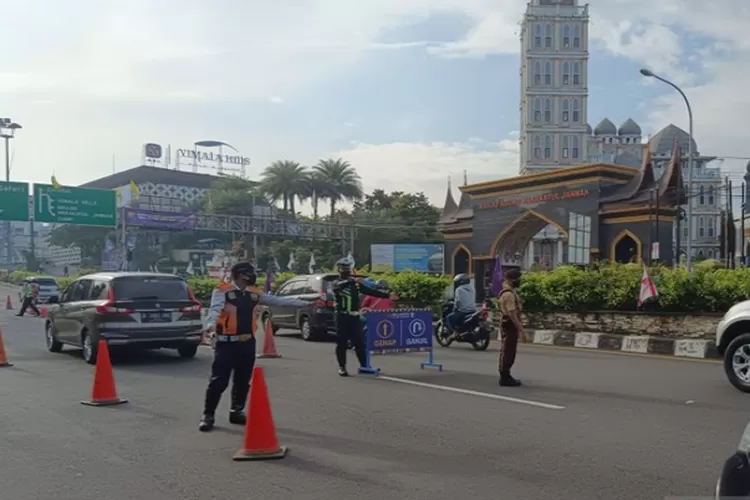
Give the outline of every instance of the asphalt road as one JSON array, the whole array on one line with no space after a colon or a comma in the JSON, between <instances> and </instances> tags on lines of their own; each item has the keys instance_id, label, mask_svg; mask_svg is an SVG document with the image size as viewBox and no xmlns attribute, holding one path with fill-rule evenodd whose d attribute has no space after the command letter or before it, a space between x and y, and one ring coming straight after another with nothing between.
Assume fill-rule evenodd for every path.
<instances>
[{"instance_id":1,"label":"asphalt road","mask_svg":"<svg viewBox=\"0 0 750 500\"><path fill-rule=\"evenodd\" d=\"M446 367L443 373L419 370L420 354L375 357L374 362L388 377L485 393L471 394L363 376L340 379L335 373L331 343L306 343L297 338L276 337L283 359L263 360L280 440L291 452L283 461L237 463L230 459L242 442L242 430L225 424L227 401L222 402L217 431L201 435L196 428L210 362L210 350L203 350L195 360L182 360L168 351L115 358L115 375L120 395L130 399L130 405L96 409L78 404L90 394L92 371L71 348L58 355L45 351L41 319L15 317L3 310L0 317L9 356L16 367L0 369L0 498L23 500L160 498L166 500L246 498L291 499L493 499L655 499L670 496L711 496L722 461L733 451L750 416L750 398L731 388L717 363L583 352L525 345L519 354L516 375L526 383L523 388L499 388L496 379L496 352L479 353L460 346L437 350L437 360Z\"/></svg>"}]
</instances>

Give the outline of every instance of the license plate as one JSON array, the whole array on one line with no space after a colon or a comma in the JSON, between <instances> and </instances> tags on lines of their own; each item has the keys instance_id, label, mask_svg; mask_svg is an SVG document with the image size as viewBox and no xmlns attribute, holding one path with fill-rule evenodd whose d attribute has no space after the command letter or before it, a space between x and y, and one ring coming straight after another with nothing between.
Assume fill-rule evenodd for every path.
<instances>
[{"instance_id":1,"label":"license plate","mask_svg":"<svg viewBox=\"0 0 750 500\"><path fill-rule=\"evenodd\" d=\"M141 321L144 323L164 323L172 321L172 314L169 312L145 312L141 314Z\"/></svg>"}]
</instances>

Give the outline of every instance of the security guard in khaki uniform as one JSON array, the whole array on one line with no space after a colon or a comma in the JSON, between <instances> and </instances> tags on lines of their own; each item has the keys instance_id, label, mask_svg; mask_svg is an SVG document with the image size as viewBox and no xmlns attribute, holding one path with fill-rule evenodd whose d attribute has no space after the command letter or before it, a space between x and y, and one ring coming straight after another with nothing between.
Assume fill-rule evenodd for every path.
<instances>
[{"instance_id":1,"label":"security guard in khaki uniform","mask_svg":"<svg viewBox=\"0 0 750 500\"><path fill-rule=\"evenodd\" d=\"M521 318L521 303L516 290L520 286L521 274L518 269L511 269L506 272L502 290L498 297L500 311L502 315L501 322L501 347L499 361L499 369L500 377L498 385L512 387L520 386L521 382L510 374L515 361L519 337L524 334Z\"/></svg>"},{"instance_id":2,"label":"security guard in khaki uniform","mask_svg":"<svg viewBox=\"0 0 750 500\"><path fill-rule=\"evenodd\" d=\"M256 356L257 305L271 305L301 307L309 304L304 301L279 298L263 294L262 290L254 286L257 279L256 269L251 263L243 262L234 265L231 270L232 283L221 283L213 292L204 330L206 334L214 336L214 356L209 383L206 391L203 415L199 425L199 431L208 432L214 427L215 419L214 415L222 395L229 383L230 375L233 379L232 396L229 418L229 422L233 424L244 425L246 421L244 410Z\"/></svg>"}]
</instances>

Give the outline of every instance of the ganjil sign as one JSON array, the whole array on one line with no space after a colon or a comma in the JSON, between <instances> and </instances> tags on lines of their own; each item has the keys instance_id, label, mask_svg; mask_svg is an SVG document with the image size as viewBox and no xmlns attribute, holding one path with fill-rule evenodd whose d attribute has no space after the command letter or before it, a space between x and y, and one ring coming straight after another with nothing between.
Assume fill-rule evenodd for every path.
<instances>
[{"instance_id":1,"label":"ganjil sign","mask_svg":"<svg viewBox=\"0 0 750 500\"><path fill-rule=\"evenodd\" d=\"M181 149L177 149L177 157L187 158L199 162L205 161L226 164L232 164L246 166L250 164L250 160L249 158L236 155L217 154L212 152L207 152L195 150Z\"/></svg>"},{"instance_id":2,"label":"ganjil sign","mask_svg":"<svg viewBox=\"0 0 750 500\"><path fill-rule=\"evenodd\" d=\"M535 204L556 201L562 201L570 199L581 198L589 196L590 190L582 189L569 191L548 193L527 197L508 199L497 199L492 201L480 202L477 206L478 210L492 209Z\"/></svg>"}]
</instances>

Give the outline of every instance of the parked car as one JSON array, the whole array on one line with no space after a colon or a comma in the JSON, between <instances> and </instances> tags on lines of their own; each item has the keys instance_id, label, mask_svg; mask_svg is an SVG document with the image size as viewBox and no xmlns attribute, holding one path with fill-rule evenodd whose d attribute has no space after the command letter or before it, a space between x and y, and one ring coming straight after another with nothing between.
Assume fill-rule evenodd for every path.
<instances>
[{"instance_id":1,"label":"parked car","mask_svg":"<svg viewBox=\"0 0 750 500\"><path fill-rule=\"evenodd\" d=\"M725 498L746 498L750 497L750 463L749 459L750 447L750 423L744 431L736 450L724 463L721 474L717 482L716 488L715 499L718 500Z\"/></svg>"},{"instance_id":2,"label":"parked car","mask_svg":"<svg viewBox=\"0 0 750 500\"><path fill-rule=\"evenodd\" d=\"M300 300L309 301L309 305L304 307L283 306L264 306L261 313L262 321L270 320L275 333L280 328L299 329L304 340L311 341L322 339L327 335L335 333L334 326L334 300L331 287L333 282L339 276L335 274L315 274L297 276L284 283L273 295L281 297L290 297Z\"/></svg>"},{"instance_id":3,"label":"parked car","mask_svg":"<svg viewBox=\"0 0 750 500\"><path fill-rule=\"evenodd\" d=\"M39 293L37 297L37 303L47 303L53 297L59 299L59 285L55 278L50 276L41 276L37 277L28 277L21 282L22 287L31 283L35 283L39 285ZM21 291L19 293L19 302L23 299Z\"/></svg>"},{"instance_id":4,"label":"parked car","mask_svg":"<svg viewBox=\"0 0 750 500\"><path fill-rule=\"evenodd\" d=\"M729 309L717 325L715 342L719 352L723 357L725 372L731 384L740 391L750 393L750 300L737 303Z\"/></svg>"},{"instance_id":5,"label":"parked car","mask_svg":"<svg viewBox=\"0 0 750 500\"><path fill-rule=\"evenodd\" d=\"M196 300L184 279L171 274L122 272L103 273L79 277L66 288L59 299L50 299L51 308L45 324L47 349L52 352L60 352L65 344L82 348L83 359L90 364L96 364L99 339L106 339L110 348L127 347L150 349L163 348L176 349L181 357L190 358L195 357L201 338L201 303Z\"/></svg>"}]
</instances>

